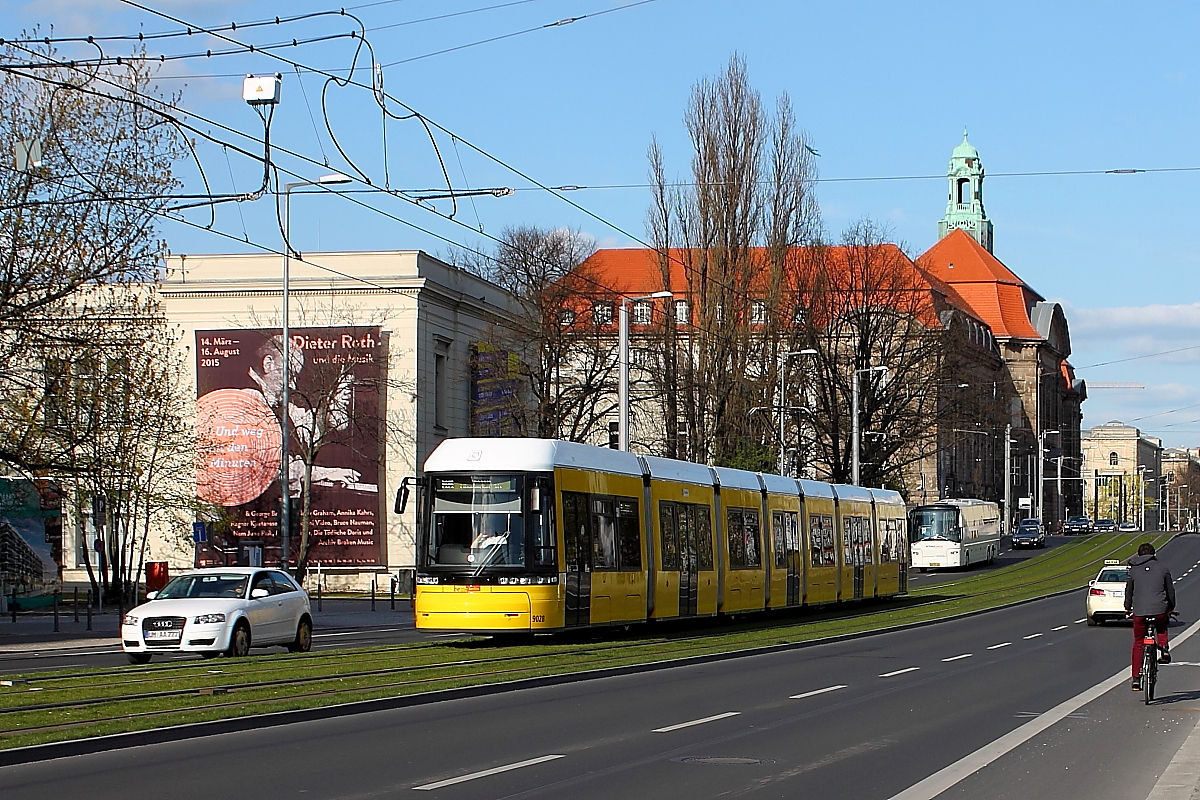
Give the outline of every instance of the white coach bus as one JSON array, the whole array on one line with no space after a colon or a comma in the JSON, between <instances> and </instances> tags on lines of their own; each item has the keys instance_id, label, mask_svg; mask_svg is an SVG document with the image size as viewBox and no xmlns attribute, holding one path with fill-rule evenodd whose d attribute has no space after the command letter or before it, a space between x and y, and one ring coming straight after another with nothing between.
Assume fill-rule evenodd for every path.
<instances>
[{"instance_id":1,"label":"white coach bus","mask_svg":"<svg viewBox=\"0 0 1200 800\"><path fill-rule=\"evenodd\" d=\"M962 567L981 562L991 563L1000 550L1000 514L997 504L977 499L948 499L934 503L915 507L909 512L910 566L925 571L929 569Z\"/></svg>"}]
</instances>

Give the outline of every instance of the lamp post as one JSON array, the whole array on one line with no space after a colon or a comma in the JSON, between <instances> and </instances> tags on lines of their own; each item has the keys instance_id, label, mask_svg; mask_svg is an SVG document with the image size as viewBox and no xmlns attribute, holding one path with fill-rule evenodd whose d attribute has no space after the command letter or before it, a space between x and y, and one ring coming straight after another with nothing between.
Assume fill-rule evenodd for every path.
<instances>
[{"instance_id":1,"label":"lamp post","mask_svg":"<svg viewBox=\"0 0 1200 800\"><path fill-rule=\"evenodd\" d=\"M1145 532L1146 490L1146 483L1152 482L1155 478L1147 478L1143 473L1149 471L1150 468L1143 465L1138 467L1137 471L1139 479L1140 503L1139 522L1139 530Z\"/></svg>"},{"instance_id":2,"label":"lamp post","mask_svg":"<svg viewBox=\"0 0 1200 800\"><path fill-rule=\"evenodd\" d=\"M1176 490L1177 499L1176 510L1177 527L1182 527L1181 512L1184 504L1183 501L1183 490L1188 488L1188 485L1177 485ZM1169 518L1168 519L1168 529L1170 529Z\"/></svg>"},{"instance_id":3,"label":"lamp post","mask_svg":"<svg viewBox=\"0 0 1200 800\"><path fill-rule=\"evenodd\" d=\"M629 451L629 431L629 305L634 302L651 299L668 298L673 296L672 292L664 291L633 297L623 297L620 302L619 315L619 364L620 368L619 383L619 419L618 446L621 451Z\"/></svg>"},{"instance_id":4,"label":"lamp post","mask_svg":"<svg viewBox=\"0 0 1200 800\"><path fill-rule=\"evenodd\" d=\"M779 451L778 474L784 475L786 456L785 430L787 406L785 400L785 370L787 359L794 356L811 355L817 355L818 351L814 349L806 349L802 350L778 353L779 391L778 409L779 413Z\"/></svg>"},{"instance_id":5,"label":"lamp post","mask_svg":"<svg viewBox=\"0 0 1200 800\"><path fill-rule=\"evenodd\" d=\"M859 413L859 374L881 372L886 376L888 369L885 365L854 370L852 380L852 485L860 485L860 458L861 436Z\"/></svg>"},{"instance_id":6,"label":"lamp post","mask_svg":"<svg viewBox=\"0 0 1200 800\"><path fill-rule=\"evenodd\" d=\"M315 181L301 181L286 183L284 187L284 211L283 218L284 252L282 274L282 368L281 411L280 419L281 431L281 491L282 499L280 513L281 562L285 571L289 565L290 533L291 529L290 508L289 422L291 365L289 314L290 273L290 257L293 252L290 237L290 194L294 189L312 186L340 185L352 182L348 176L338 173L323 175Z\"/></svg>"},{"instance_id":7,"label":"lamp post","mask_svg":"<svg viewBox=\"0 0 1200 800\"><path fill-rule=\"evenodd\" d=\"M1044 523L1045 519L1044 508L1044 475L1045 453L1045 440L1047 436L1060 434L1060 430L1052 430L1048 431L1042 431L1039 436L1039 449L1037 457L1037 471L1038 475L1037 496L1037 518Z\"/></svg>"}]
</instances>

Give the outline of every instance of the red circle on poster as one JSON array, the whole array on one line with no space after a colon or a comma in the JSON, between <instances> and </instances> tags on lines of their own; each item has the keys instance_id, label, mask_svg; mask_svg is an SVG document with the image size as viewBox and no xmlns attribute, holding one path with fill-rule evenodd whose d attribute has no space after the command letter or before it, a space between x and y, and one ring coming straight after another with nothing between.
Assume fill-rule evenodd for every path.
<instances>
[{"instance_id":1,"label":"red circle on poster","mask_svg":"<svg viewBox=\"0 0 1200 800\"><path fill-rule=\"evenodd\" d=\"M279 477L281 457L281 436L279 421L258 392L236 389L219 389L206 394L197 399L197 494L202 500L224 506L240 505L258 497Z\"/></svg>"}]
</instances>

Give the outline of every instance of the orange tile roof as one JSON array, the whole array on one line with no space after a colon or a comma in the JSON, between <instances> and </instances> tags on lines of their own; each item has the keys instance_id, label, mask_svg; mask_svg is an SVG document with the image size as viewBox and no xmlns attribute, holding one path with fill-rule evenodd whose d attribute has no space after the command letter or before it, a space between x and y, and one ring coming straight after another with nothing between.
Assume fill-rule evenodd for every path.
<instances>
[{"instance_id":1,"label":"orange tile roof","mask_svg":"<svg viewBox=\"0 0 1200 800\"><path fill-rule=\"evenodd\" d=\"M644 248L599 250L584 263L583 272L596 288L597 292L628 296L651 294L664 289L662 271L656 251ZM878 245L885 258L893 259L909 269L912 280L907 288L919 291L929 291L934 296L933 313L925 322L930 325L940 325L935 313L948 305L952 306L986 324L987 320L973 309L956 288L915 264L895 244ZM677 294L687 291L688 283L687 268L688 250L674 248L670 253L670 289ZM829 248L830 262L844 267L849 257L848 248L838 246ZM795 251L802 256L797 262L799 268L803 269L803 255L813 251L798 247ZM755 248L750 255L758 256L764 252L765 248Z\"/></svg>"},{"instance_id":2,"label":"orange tile roof","mask_svg":"<svg viewBox=\"0 0 1200 800\"><path fill-rule=\"evenodd\" d=\"M967 233L961 230L954 230L939 241L916 261L920 268L953 287L973 311L989 325L996 336L1026 339L1043 339L1030 322L1029 310L1035 303L1044 299Z\"/></svg>"}]
</instances>

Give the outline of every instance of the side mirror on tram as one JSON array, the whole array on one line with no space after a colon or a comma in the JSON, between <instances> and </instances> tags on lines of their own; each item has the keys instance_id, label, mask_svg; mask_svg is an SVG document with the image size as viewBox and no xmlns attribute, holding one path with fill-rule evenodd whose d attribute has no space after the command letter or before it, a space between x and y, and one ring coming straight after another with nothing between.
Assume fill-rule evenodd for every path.
<instances>
[{"instance_id":1,"label":"side mirror on tram","mask_svg":"<svg viewBox=\"0 0 1200 800\"><path fill-rule=\"evenodd\" d=\"M394 513L399 514L404 514L410 494L409 483L412 479L410 476L403 478L400 486L397 491L394 509Z\"/></svg>"}]
</instances>

